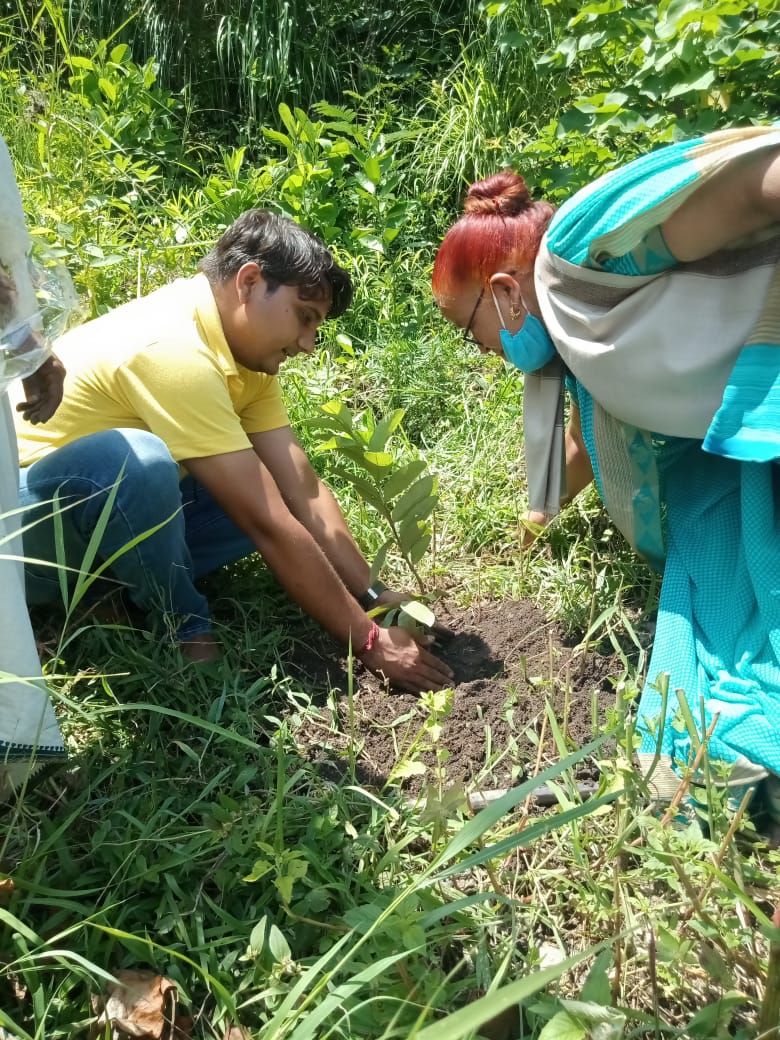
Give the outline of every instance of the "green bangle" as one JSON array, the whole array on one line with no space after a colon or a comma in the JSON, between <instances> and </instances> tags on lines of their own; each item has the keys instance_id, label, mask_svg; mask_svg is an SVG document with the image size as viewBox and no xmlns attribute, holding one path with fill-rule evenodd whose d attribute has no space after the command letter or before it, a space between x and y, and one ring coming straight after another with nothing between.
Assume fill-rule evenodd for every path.
<instances>
[{"instance_id":1,"label":"green bangle","mask_svg":"<svg viewBox=\"0 0 780 1040\"><path fill-rule=\"evenodd\" d=\"M366 611L369 611L376 607L381 596L387 589L387 586L382 582L377 579L361 596L357 597L359 605Z\"/></svg>"}]
</instances>

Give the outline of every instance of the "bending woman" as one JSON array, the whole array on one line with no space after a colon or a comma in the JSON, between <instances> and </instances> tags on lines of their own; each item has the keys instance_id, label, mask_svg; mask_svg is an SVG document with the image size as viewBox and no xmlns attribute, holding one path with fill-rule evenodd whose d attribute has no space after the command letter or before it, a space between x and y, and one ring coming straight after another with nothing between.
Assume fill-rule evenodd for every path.
<instances>
[{"instance_id":1,"label":"bending woman","mask_svg":"<svg viewBox=\"0 0 780 1040\"><path fill-rule=\"evenodd\" d=\"M470 187L463 216L446 235L433 266L433 293L440 308L482 351L499 353L524 372L524 429L530 518L541 524L594 478L612 521L647 560L664 574L654 648L639 710L641 766L648 769L659 751L662 759L652 778L663 794L690 764L700 735L672 722L676 715L714 726L709 758L721 761L729 785L750 784L780 774L780 470L774 461L780 456L780 127L752 127L719 132L659 149L603 177L576 194L554 214L549 204L531 199L520 176L507 170ZM563 380L572 396L568 426L563 430ZM669 700L656 689L655 678L669 674Z\"/></svg>"}]
</instances>

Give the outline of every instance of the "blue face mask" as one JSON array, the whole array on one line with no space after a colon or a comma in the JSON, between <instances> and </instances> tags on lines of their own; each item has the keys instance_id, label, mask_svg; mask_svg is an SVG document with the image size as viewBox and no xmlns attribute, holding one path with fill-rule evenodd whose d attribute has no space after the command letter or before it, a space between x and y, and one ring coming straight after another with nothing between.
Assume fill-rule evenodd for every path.
<instances>
[{"instance_id":1,"label":"blue face mask","mask_svg":"<svg viewBox=\"0 0 780 1040\"><path fill-rule=\"evenodd\" d=\"M500 340L505 356L510 363L525 373L535 372L549 362L556 355L555 347L544 325L534 315L528 314L519 331L513 334L507 329L500 330Z\"/></svg>"}]
</instances>

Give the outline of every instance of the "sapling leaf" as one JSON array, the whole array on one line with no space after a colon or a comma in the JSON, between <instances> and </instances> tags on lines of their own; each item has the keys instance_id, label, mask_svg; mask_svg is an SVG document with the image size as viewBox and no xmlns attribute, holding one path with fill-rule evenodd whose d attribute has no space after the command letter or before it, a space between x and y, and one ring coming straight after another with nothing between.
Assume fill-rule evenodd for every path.
<instances>
[{"instance_id":1,"label":"sapling leaf","mask_svg":"<svg viewBox=\"0 0 780 1040\"><path fill-rule=\"evenodd\" d=\"M418 501L431 495L433 491L435 478L429 474L420 478L408 488L396 503L392 512L394 522L401 522L410 510Z\"/></svg>"},{"instance_id":2,"label":"sapling leaf","mask_svg":"<svg viewBox=\"0 0 780 1040\"><path fill-rule=\"evenodd\" d=\"M368 445L371 451L383 451L389 437L401 423L404 415L404 409L396 409L383 419L376 425Z\"/></svg>"},{"instance_id":3,"label":"sapling leaf","mask_svg":"<svg viewBox=\"0 0 780 1040\"><path fill-rule=\"evenodd\" d=\"M352 434L354 425L354 417L352 412L343 402L338 399L333 399L320 406L322 412L329 416L333 416L339 424L347 433Z\"/></svg>"},{"instance_id":4,"label":"sapling leaf","mask_svg":"<svg viewBox=\"0 0 780 1040\"><path fill-rule=\"evenodd\" d=\"M364 453L365 459L372 464L381 468L387 468L391 466L393 462L393 458L390 453L382 451L373 451L369 450Z\"/></svg>"},{"instance_id":5,"label":"sapling leaf","mask_svg":"<svg viewBox=\"0 0 780 1040\"><path fill-rule=\"evenodd\" d=\"M352 473L340 466L336 466L333 471L344 480L352 484L363 499L383 516L388 517L389 512L383 500L381 495L374 485L362 477Z\"/></svg>"},{"instance_id":6,"label":"sapling leaf","mask_svg":"<svg viewBox=\"0 0 780 1040\"><path fill-rule=\"evenodd\" d=\"M412 518L404 521L400 526L398 533L399 541L403 553L408 553L410 549L418 540L425 531L424 526L416 519Z\"/></svg>"},{"instance_id":7,"label":"sapling leaf","mask_svg":"<svg viewBox=\"0 0 780 1040\"><path fill-rule=\"evenodd\" d=\"M378 549L370 569L369 580L371 586L376 581L384 566L388 552L394 543L394 539L390 538Z\"/></svg>"},{"instance_id":8,"label":"sapling leaf","mask_svg":"<svg viewBox=\"0 0 780 1040\"><path fill-rule=\"evenodd\" d=\"M427 628L433 627L435 621L435 616L433 612L427 605L416 600L410 600L401 603L401 611L408 615L421 625Z\"/></svg>"},{"instance_id":9,"label":"sapling leaf","mask_svg":"<svg viewBox=\"0 0 780 1040\"><path fill-rule=\"evenodd\" d=\"M431 495L412 504L403 515L395 519L403 523L410 520L421 521L426 520L431 514L438 503L438 495Z\"/></svg>"},{"instance_id":10,"label":"sapling leaf","mask_svg":"<svg viewBox=\"0 0 780 1040\"><path fill-rule=\"evenodd\" d=\"M432 535L427 531L419 540L410 547L407 554L412 564L415 565L420 562L430 546L432 539Z\"/></svg>"},{"instance_id":11,"label":"sapling leaf","mask_svg":"<svg viewBox=\"0 0 780 1040\"><path fill-rule=\"evenodd\" d=\"M416 478L425 471L426 465L424 461L419 458L405 465L389 476L384 482L383 489L388 501L391 501L404 491Z\"/></svg>"}]
</instances>

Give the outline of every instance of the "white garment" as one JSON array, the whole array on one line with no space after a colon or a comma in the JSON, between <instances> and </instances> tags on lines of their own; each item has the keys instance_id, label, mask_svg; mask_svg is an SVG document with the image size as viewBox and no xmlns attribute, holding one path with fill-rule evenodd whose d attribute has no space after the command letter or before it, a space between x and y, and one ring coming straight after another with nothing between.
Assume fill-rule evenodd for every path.
<instances>
[{"instance_id":1,"label":"white garment","mask_svg":"<svg viewBox=\"0 0 780 1040\"><path fill-rule=\"evenodd\" d=\"M42 677L34 638L25 601L21 538L18 533L18 460L12 415L6 392L0 394L0 797L10 787L17 787L47 762L64 756L63 743ZM11 161L5 142L0 137L0 261L16 285L16 315L26 320L37 310L35 292L28 270L29 237Z\"/></svg>"}]
</instances>

